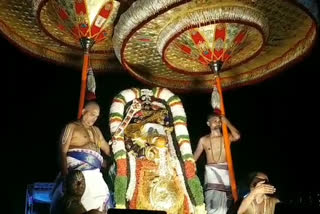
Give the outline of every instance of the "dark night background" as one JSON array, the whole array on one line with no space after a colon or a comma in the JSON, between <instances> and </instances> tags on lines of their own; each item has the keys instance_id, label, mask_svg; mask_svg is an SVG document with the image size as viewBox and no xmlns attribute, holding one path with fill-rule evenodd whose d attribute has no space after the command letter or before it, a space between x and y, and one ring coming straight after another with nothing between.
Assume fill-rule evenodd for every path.
<instances>
[{"instance_id":1,"label":"dark night background","mask_svg":"<svg viewBox=\"0 0 320 214\"><path fill-rule=\"evenodd\" d=\"M318 155L319 133L319 83L318 75L320 64L320 50L318 42L307 57L273 77L256 84L226 91L224 95L227 118L240 130L242 137L238 143L232 145L232 150L235 172L239 189L243 190L243 181L248 173L254 170L265 171L269 176L271 181L277 188L280 198L286 201L295 200L298 196L313 195L319 192L320 175L317 175L319 167ZM35 58L23 52L3 37L0 40L4 67L2 80L7 97L3 102L7 108L3 116L8 117L8 122L2 125L9 127L7 140L2 140L4 147L2 157L6 158L2 165L9 167L1 173L5 179L5 193L6 203L10 213L24 213L25 193L27 184L31 184L35 182L53 182L58 171L57 146L60 133L66 123L76 119L77 113L81 74L80 70L55 64ZM106 139L110 139L108 123L108 113L113 97L122 90L131 87L147 87L133 78L127 73L114 73L96 74L97 88L97 100L101 107L101 116L97 123L103 132ZM206 117L212 110L209 104L211 94L201 93L177 93L182 99L188 120L188 127L194 151L198 139L209 132L206 122ZM203 175L204 155L198 163L198 173L202 181Z\"/></svg>"}]
</instances>

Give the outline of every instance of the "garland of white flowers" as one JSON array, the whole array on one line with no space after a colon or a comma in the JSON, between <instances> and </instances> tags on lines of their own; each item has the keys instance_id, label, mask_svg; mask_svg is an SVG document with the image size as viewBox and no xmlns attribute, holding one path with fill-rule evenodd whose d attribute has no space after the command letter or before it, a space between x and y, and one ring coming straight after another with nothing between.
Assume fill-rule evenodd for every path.
<instances>
[{"instance_id":1,"label":"garland of white flowers","mask_svg":"<svg viewBox=\"0 0 320 214\"><path fill-rule=\"evenodd\" d=\"M187 186L190 188L191 194L190 196L187 192L186 196L194 198L195 204L195 208L194 213L199 213L203 214L206 213L203 195L203 190L199 179L196 174L196 167L192 152L191 147L187 125L186 115L181 101L179 97L175 95L167 89L158 87L153 89L153 93L154 97L164 100L170 108L172 114L173 120L174 129L176 137L182 157L185 172L186 176ZM180 165L181 172L182 171L179 160L177 160L177 171ZM193 206L189 206L191 213L192 211ZM183 173L181 173L182 180L184 181ZM188 202L191 203L191 201Z\"/></svg>"},{"instance_id":2,"label":"garland of white flowers","mask_svg":"<svg viewBox=\"0 0 320 214\"><path fill-rule=\"evenodd\" d=\"M182 184L184 193L187 197L188 202L191 213L193 213L193 206L189 196L188 192L186 188L185 180L182 169L180 163L180 162L176 154L176 151L174 146L173 143L172 137L170 132L168 131L167 130L168 145L169 151L172 158L174 162L174 166L176 167L176 171L179 179Z\"/></svg>"},{"instance_id":3,"label":"garland of white flowers","mask_svg":"<svg viewBox=\"0 0 320 214\"><path fill-rule=\"evenodd\" d=\"M117 167L117 172L115 180L115 196L116 208L126 208L127 188L128 177L127 164L127 153L125 147L124 141L124 137L123 132L121 135L116 137L116 139L113 139L112 149L116 163ZM120 125L124 117L125 104L131 101L136 98L140 97L139 93L140 93L139 89L129 89L122 91L114 98L110 109L109 120L110 131L113 136L115 132Z\"/></svg>"},{"instance_id":4,"label":"garland of white flowers","mask_svg":"<svg viewBox=\"0 0 320 214\"><path fill-rule=\"evenodd\" d=\"M155 97L163 100L166 101L170 108L174 121L174 130L178 141L182 156L187 155L193 159L191 147L189 138L189 134L186 125L186 115L182 105L181 100L170 91L168 89L164 88L155 88L153 89L154 95Z\"/></svg>"},{"instance_id":5,"label":"garland of white flowers","mask_svg":"<svg viewBox=\"0 0 320 214\"><path fill-rule=\"evenodd\" d=\"M129 152L128 155L129 159L130 177L128 188L126 193L126 197L127 201L130 201L132 199L136 186L136 159L132 152Z\"/></svg>"},{"instance_id":6,"label":"garland of white flowers","mask_svg":"<svg viewBox=\"0 0 320 214\"><path fill-rule=\"evenodd\" d=\"M167 148L158 148L159 154L159 163L158 168L159 172L159 176L163 177L167 176L168 172L168 166L166 160Z\"/></svg>"}]
</instances>

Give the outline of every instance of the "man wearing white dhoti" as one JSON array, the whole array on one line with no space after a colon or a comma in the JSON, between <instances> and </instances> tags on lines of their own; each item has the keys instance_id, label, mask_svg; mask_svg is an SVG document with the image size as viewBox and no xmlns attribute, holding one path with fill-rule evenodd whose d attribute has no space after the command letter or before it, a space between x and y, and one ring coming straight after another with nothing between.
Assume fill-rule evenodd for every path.
<instances>
[{"instance_id":1,"label":"man wearing white dhoti","mask_svg":"<svg viewBox=\"0 0 320 214\"><path fill-rule=\"evenodd\" d=\"M61 155L62 169L55 189L54 190L52 200L51 213L56 213L60 211L57 205L57 203L62 196L70 193L72 201L77 201L76 205L72 209L87 211L93 210L106 211L109 198L109 190L100 171L103 162L103 158L100 154L101 149L106 155L110 156L110 149L101 132L98 127L93 126L100 112L99 106L95 102L90 102L85 107L80 121L69 123L66 127L61 140ZM65 180L64 178L68 176L72 172L72 179L69 178L65 185L61 181ZM74 175L74 171L82 172ZM63 207L64 211L70 207Z\"/></svg>"},{"instance_id":2,"label":"man wearing white dhoti","mask_svg":"<svg viewBox=\"0 0 320 214\"><path fill-rule=\"evenodd\" d=\"M228 167L226 163L221 163L217 164L209 164L205 166L205 177L205 196L206 206L208 213L219 213L224 214L227 212L228 208L231 204L232 200L229 176Z\"/></svg>"},{"instance_id":3,"label":"man wearing white dhoti","mask_svg":"<svg viewBox=\"0 0 320 214\"><path fill-rule=\"evenodd\" d=\"M231 143L232 142L239 140L240 136L239 132L230 122L226 117L218 115L210 115L208 118L207 125L210 127L211 133L202 137L199 141L194 156L195 161L197 161L204 150L206 153L207 164L205 167L205 197L206 209L208 214L225 214L230 207L232 203L232 196L230 186L229 174L227 165L224 145L224 141L221 129L223 123L225 123L230 131L229 138Z\"/></svg>"}]
</instances>

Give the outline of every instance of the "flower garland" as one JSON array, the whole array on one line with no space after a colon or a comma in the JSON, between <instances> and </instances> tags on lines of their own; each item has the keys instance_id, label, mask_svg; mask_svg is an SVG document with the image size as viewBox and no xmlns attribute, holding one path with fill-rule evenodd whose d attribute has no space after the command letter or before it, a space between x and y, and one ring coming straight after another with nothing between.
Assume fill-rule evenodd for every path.
<instances>
[{"instance_id":1,"label":"flower garland","mask_svg":"<svg viewBox=\"0 0 320 214\"><path fill-rule=\"evenodd\" d=\"M139 187L137 186L141 187L143 182L144 176L142 172L145 170L152 170L157 166L151 161L144 161L140 159L137 159L136 164L136 173L135 173L137 184L136 186ZM139 201L138 196L138 194L142 191L141 188L136 188L133 194L133 197L131 201L130 202L129 208L132 209L136 209L140 207L141 207L141 203L143 203L143 201Z\"/></svg>"},{"instance_id":2,"label":"flower garland","mask_svg":"<svg viewBox=\"0 0 320 214\"><path fill-rule=\"evenodd\" d=\"M173 119L174 130L184 166L184 170L186 177L187 184L192 194L188 196L195 202L195 213L205 213L205 210L203 192L201 184L196 174L196 166L193 157L187 125L186 115L180 98L167 89L158 87L151 90L154 97L165 101L168 106L169 106ZM124 137L122 132L121 136L117 137L114 141L112 148L117 165L117 175L115 181L115 195L116 207L119 208L125 207L127 188L129 189L129 194L132 188L131 184L127 187L128 176L127 155L124 143ZM120 92L114 99L110 109L109 126L110 126L111 134L113 134L120 124L124 117L125 105L132 100L141 97L142 90L147 91L144 89L131 88ZM137 171L140 167L136 166ZM134 166L131 163L130 168ZM133 177L129 179L135 179Z\"/></svg>"},{"instance_id":3,"label":"flower garland","mask_svg":"<svg viewBox=\"0 0 320 214\"><path fill-rule=\"evenodd\" d=\"M168 146L170 153L170 154L174 161L175 162L174 165L176 169L179 179L182 183L183 188L185 195L185 205L187 202L188 206L188 210L192 210L192 205L188 192L186 188L185 180L182 169L180 163L180 162L177 157L175 148L174 147L172 137L170 132L167 132L168 142Z\"/></svg>"},{"instance_id":4,"label":"flower garland","mask_svg":"<svg viewBox=\"0 0 320 214\"><path fill-rule=\"evenodd\" d=\"M136 159L134 155L130 152L128 154L129 158L130 174L130 179L127 192L126 193L126 198L129 202L132 198L136 187Z\"/></svg>"},{"instance_id":5,"label":"flower garland","mask_svg":"<svg viewBox=\"0 0 320 214\"><path fill-rule=\"evenodd\" d=\"M196 212L206 213L204 203L203 190L199 179L196 174L196 167L191 147L189 135L187 128L187 121L185 112L181 101L179 97L175 95L167 89L158 87L153 89L154 97L162 99L166 101L170 108L172 114L175 134L176 136L184 165L186 176L187 183L191 193L190 197L192 198L195 203L196 208Z\"/></svg>"},{"instance_id":6,"label":"flower garland","mask_svg":"<svg viewBox=\"0 0 320 214\"><path fill-rule=\"evenodd\" d=\"M123 133L122 133L113 140L112 149L116 163L117 167L117 172L115 180L115 196L116 208L126 208L126 194L128 181L127 160L127 153L125 147L124 141L124 137ZM110 110L109 119L110 132L113 135L121 123L124 116L125 104L137 97L139 90L137 89L129 89L120 92L113 100Z\"/></svg>"},{"instance_id":7,"label":"flower garland","mask_svg":"<svg viewBox=\"0 0 320 214\"><path fill-rule=\"evenodd\" d=\"M168 168L166 161L166 159L167 149L165 148L158 148L159 152L159 167L158 165L159 174L162 178L163 177L167 176Z\"/></svg>"}]
</instances>

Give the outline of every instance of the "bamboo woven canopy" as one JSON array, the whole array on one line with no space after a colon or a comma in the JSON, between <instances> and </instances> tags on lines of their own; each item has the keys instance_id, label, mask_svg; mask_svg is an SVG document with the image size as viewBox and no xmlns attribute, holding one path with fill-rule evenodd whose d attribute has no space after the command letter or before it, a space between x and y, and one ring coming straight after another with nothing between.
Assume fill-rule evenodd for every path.
<instances>
[{"instance_id":1,"label":"bamboo woven canopy","mask_svg":"<svg viewBox=\"0 0 320 214\"><path fill-rule=\"evenodd\" d=\"M111 0L79 0L75 1L63 0L2 0L0 3L0 32L13 43L25 52L34 56L60 64L68 65L79 68L83 65L83 48L79 40L81 38L91 38L95 40L94 44L90 50L90 64L95 71L107 72L121 69L121 66L115 56L111 39L113 33L114 21L118 20L119 16L132 4L133 0L121 0L117 1Z\"/></svg>"},{"instance_id":2,"label":"bamboo woven canopy","mask_svg":"<svg viewBox=\"0 0 320 214\"><path fill-rule=\"evenodd\" d=\"M113 39L113 43L116 55L126 69L138 79L150 84L168 87L173 89L192 90L211 90L214 80L214 75L210 70L209 64L220 60L223 64L220 76L223 88L234 87L256 82L266 78L276 73L306 54L315 41L317 33L316 21L309 9L314 7L311 1L301 1L271 0L200 0L196 1L174 0L165 0L157 1L141 0L134 3L121 17L115 28Z\"/></svg>"},{"instance_id":3,"label":"bamboo woven canopy","mask_svg":"<svg viewBox=\"0 0 320 214\"><path fill-rule=\"evenodd\" d=\"M223 60L221 79L223 88L234 87L257 82L284 69L288 65L302 58L310 49L317 37L316 8L314 0L177 0L117 0L120 4L118 12L111 13L108 21L105 26L104 39L95 43L90 52L90 64L95 71L109 72L123 70L119 62L136 78L152 85L163 86L173 89L192 90L207 90L212 88L213 75L207 65L210 61ZM70 23L61 23L62 13L57 13L55 2L61 2L69 12L75 5L67 2L87 2L89 6L87 11L91 14L98 12L98 8L109 0L96 1L90 0L81 1L47 0L2 0L0 4L0 32L20 48L34 56L62 64L70 65L80 68L83 61L83 51L76 37L72 37ZM90 23L94 19L90 16ZM113 25L117 24L114 30ZM197 36L192 37L192 33Z\"/></svg>"}]
</instances>

